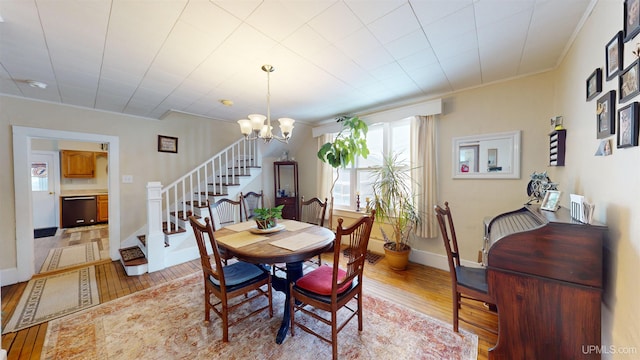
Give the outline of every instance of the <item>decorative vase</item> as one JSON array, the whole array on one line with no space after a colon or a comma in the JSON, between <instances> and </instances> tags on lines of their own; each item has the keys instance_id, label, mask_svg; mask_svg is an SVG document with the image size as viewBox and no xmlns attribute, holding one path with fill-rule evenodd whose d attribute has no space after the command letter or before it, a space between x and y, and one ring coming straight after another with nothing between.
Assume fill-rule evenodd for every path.
<instances>
[{"instance_id":1,"label":"decorative vase","mask_svg":"<svg viewBox=\"0 0 640 360\"><path fill-rule=\"evenodd\" d=\"M396 250L387 245L395 245L395 243L387 243L383 246L385 253L385 257L390 268L394 270L405 270L408 264L411 247L407 246L400 250Z\"/></svg>"}]
</instances>

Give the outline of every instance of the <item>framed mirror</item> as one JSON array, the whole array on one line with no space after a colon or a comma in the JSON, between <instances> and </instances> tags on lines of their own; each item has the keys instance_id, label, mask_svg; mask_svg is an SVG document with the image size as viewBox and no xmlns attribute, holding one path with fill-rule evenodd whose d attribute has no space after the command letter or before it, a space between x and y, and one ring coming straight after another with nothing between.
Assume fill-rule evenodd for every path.
<instances>
[{"instance_id":1,"label":"framed mirror","mask_svg":"<svg viewBox=\"0 0 640 360\"><path fill-rule=\"evenodd\" d=\"M520 179L520 150L521 131L513 131L511 132L466 136L453 138L452 145L452 170L454 179Z\"/></svg>"}]
</instances>

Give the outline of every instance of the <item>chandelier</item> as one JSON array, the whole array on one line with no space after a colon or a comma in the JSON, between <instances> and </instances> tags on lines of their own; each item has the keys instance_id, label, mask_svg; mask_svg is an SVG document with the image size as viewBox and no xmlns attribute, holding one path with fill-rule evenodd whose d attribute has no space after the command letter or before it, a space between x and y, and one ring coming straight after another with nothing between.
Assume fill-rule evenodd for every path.
<instances>
[{"instance_id":1,"label":"chandelier","mask_svg":"<svg viewBox=\"0 0 640 360\"><path fill-rule=\"evenodd\" d=\"M278 118L279 124L281 130L282 136L277 136L272 133L272 129L270 115L270 73L274 71L273 65L263 65L261 69L267 73L267 115L253 114L248 115L248 119L242 119L237 121L240 126L241 133L245 136L245 139L250 140L263 139L265 143L269 143L273 138L286 144L290 138L295 120L290 118Z\"/></svg>"}]
</instances>

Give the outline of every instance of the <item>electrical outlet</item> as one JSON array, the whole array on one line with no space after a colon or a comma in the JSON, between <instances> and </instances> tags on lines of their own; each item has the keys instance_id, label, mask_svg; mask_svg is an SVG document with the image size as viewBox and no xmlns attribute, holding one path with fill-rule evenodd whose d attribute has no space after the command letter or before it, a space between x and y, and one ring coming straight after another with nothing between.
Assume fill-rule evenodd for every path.
<instances>
[{"instance_id":1,"label":"electrical outlet","mask_svg":"<svg viewBox=\"0 0 640 360\"><path fill-rule=\"evenodd\" d=\"M122 178L122 183L133 183L133 176L131 175L123 175Z\"/></svg>"}]
</instances>

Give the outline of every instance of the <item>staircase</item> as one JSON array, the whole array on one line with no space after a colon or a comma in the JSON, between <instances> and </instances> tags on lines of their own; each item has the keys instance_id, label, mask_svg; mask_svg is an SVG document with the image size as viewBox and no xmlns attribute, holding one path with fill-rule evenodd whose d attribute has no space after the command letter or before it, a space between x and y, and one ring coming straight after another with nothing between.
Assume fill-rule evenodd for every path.
<instances>
[{"instance_id":1,"label":"staircase","mask_svg":"<svg viewBox=\"0 0 640 360\"><path fill-rule=\"evenodd\" d=\"M136 245L120 249L121 261L128 275L140 275L147 272L153 272L198 258L199 253L188 218L191 214L200 217L209 216L207 201L214 202L223 197L237 199L241 190L261 173L261 157L256 142L251 142L242 138L164 188L160 182L148 182L147 187L147 226L145 234L137 236Z\"/></svg>"}]
</instances>

